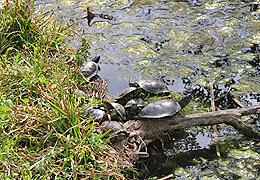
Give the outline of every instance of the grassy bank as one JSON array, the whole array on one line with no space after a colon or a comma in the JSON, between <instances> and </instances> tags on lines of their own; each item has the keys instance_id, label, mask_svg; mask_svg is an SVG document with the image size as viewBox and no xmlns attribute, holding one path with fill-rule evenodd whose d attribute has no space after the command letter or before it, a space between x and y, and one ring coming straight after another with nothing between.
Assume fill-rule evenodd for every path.
<instances>
[{"instance_id":1,"label":"grassy bank","mask_svg":"<svg viewBox=\"0 0 260 180\"><path fill-rule=\"evenodd\" d=\"M89 55L88 51L89 45L83 38L81 47L76 51L68 46L69 42L74 40L75 37L80 38L79 32L71 25L64 25L53 16L53 11L43 12L37 12L34 5L34 1L27 0L21 1L7 1L0 11L0 43L0 53L1 57L0 66L0 114L1 118L0 127L0 177L5 179L109 179L113 177L119 179L124 179L123 172L126 167L112 148L105 143L101 136L93 133L93 124L85 125L90 120L80 117L77 109L81 106L88 103L85 99L76 95L75 91L78 89L79 84L85 81L82 77L78 76L78 67L83 58L85 58Z\"/></svg>"}]
</instances>

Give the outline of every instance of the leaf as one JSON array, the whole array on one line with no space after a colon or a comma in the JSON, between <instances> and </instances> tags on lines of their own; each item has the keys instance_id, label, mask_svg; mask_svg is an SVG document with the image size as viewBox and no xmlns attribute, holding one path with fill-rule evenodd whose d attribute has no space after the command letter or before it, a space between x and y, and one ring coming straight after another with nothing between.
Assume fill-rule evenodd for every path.
<instances>
[{"instance_id":1,"label":"leaf","mask_svg":"<svg viewBox=\"0 0 260 180\"><path fill-rule=\"evenodd\" d=\"M22 102L27 103L29 102L29 99L27 98L23 99L21 99Z\"/></svg>"},{"instance_id":2,"label":"leaf","mask_svg":"<svg viewBox=\"0 0 260 180\"><path fill-rule=\"evenodd\" d=\"M8 106L4 105L1 105L0 108L0 110L5 111L10 111L11 110Z\"/></svg>"}]
</instances>

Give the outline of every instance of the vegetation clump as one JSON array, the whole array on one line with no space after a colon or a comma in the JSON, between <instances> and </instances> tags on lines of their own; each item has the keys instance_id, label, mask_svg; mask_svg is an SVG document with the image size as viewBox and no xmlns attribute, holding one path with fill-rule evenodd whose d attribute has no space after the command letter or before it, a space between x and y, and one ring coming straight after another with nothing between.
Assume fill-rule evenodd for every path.
<instances>
[{"instance_id":1,"label":"vegetation clump","mask_svg":"<svg viewBox=\"0 0 260 180\"><path fill-rule=\"evenodd\" d=\"M125 168L130 168L129 164L124 163L122 158L117 155L113 148L106 143L107 139L103 139L103 135L94 134L95 124L91 123L89 119L80 117L78 110L83 104L98 102L80 97L76 94L80 82L84 81L82 77L78 76L79 72L77 61L88 56L89 43L83 39L78 51L68 46L69 42L73 40L80 34L72 25L64 25L53 15L54 11L37 12L34 0L14 0L5 2L0 12L0 90L0 177L6 179L108 179L112 177L119 179L125 179L123 173Z\"/></svg>"}]
</instances>

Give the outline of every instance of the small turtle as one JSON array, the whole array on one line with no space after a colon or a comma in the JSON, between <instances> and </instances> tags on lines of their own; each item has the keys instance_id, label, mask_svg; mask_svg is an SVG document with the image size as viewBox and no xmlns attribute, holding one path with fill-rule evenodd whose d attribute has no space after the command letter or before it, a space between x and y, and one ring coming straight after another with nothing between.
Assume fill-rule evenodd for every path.
<instances>
[{"instance_id":1,"label":"small turtle","mask_svg":"<svg viewBox=\"0 0 260 180\"><path fill-rule=\"evenodd\" d=\"M128 117L132 117L137 115L142 109L143 108L148 104L147 102L140 98L133 98L135 99L131 99L130 102L129 100L125 106L126 113Z\"/></svg>"},{"instance_id":2,"label":"small turtle","mask_svg":"<svg viewBox=\"0 0 260 180\"><path fill-rule=\"evenodd\" d=\"M129 100L125 106L125 108L131 107L132 105L136 105L141 108L145 107L148 103L142 99L140 98L134 98L130 100L130 102Z\"/></svg>"},{"instance_id":3,"label":"small turtle","mask_svg":"<svg viewBox=\"0 0 260 180\"><path fill-rule=\"evenodd\" d=\"M187 95L182 98L177 102L172 100L161 100L153 102L144 107L138 115L137 118L146 119L150 118L151 119L156 119L171 116L175 115L177 113L189 103L192 97L191 95Z\"/></svg>"},{"instance_id":4,"label":"small turtle","mask_svg":"<svg viewBox=\"0 0 260 180\"><path fill-rule=\"evenodd\" d=\"M140 88L133 87L129 87L120 92L118 97L116 101L116 102L121 104L124 105L130 100L134 98L144 98L144 94L142 89Z\"/></svg>"},{"instance_id":5,"label":"small turtle","mask_svg":"<svg viewBox=\"0 0 260 180\"><path fill-rule=\"evenodd\" d=\"M169 95L170 93L167 87L163 82L153 79L149 79L145 80L140 80L135 83L130 83L129 85L132 87L139 87L146 91L148 93L152 95L157 94L161 95L159 94Z\"/></svg>"},{"instance_id":6,"label":"small turtle","mask_svg":"<svg viewBox=\"0 0 260 180\"><path fill-rule=\"evenodd\" d=\"M100 58L100 56L98 56L94 57L91 61L87 61L86 63L82 64L84 65L80 68L80 72L87 78L92 78L97 75L98 71L100 71L100 69L99 65L96 64L99 62Z\"/></svg>"},{"instance_id":7,"label":"small turtle","mask_svg":"<svg viewBox=\"0 0 260 180\"><path fill-rule=\"evenodd\" d=\"M125 109L121 104L112 102L104 101L102 105L100 106L104 106L106 108L107 112L111 117L112 120L126 121L126 114Z\"/></svg>"},{"instance_id":8,"label":"small turtle","mask_svg":"<svg viewBox=\"0 0 260 180\"><path fill-rule=\"evenodd\" d=\"M91 118L92 121L101 123L102 121L107 120L106 115L105 117L106 113L105 111L100 109L96 109L95 107L91 106L87 108L85 107L83 107L80 113L82 115L84 115Z\"/></svg>"},{"instance_id":9,"label":"small turtle","mask_svg":"<svg viewBox=\"0 0 260 180\"><path fill-rule=\"evenodd\" d=\"M116 121L105 121L100 125L99 130L100 134L105 134L103 133L109 132L104 136L107 137L112 137L116 135L117 135L116 138L118 140L122 140L126 138L129 134L122 124Z\"/></svg>"}]
</instances>

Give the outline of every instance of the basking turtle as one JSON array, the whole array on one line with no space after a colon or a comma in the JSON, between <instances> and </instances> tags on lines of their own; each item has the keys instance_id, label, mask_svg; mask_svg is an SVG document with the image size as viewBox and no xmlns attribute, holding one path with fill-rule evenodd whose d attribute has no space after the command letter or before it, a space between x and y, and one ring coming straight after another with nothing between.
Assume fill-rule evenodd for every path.
<instances>
[{"instance_id":1,"label":"basking turtle","mask_svg":"<svg viewBox=\"0 0 260 180\"><path fill-rule=\"evenodd\" d=\"M175 115L177 113L189 103L192 97L191 95L187 95L182 98L177 102L172 100L160 100L153 102L149 104L141 110L141 111L136 118L142 119L146 119L150 118L151 119L156 119L171 116Z\"/></svg>"},{"instance_id":2,"label":"basking turtle","mask_svg":"<svg viewBox=\"0 0 260 180\"><path fill-rule=\"evenodd\" d=\"M144 98L144 94L142 89L140 88L133 87L129 87L120 92L117 99L116 98L116 102L121 104L124 105L130 100L134 98Z\"/></svg>"},{"instance_id":3,"label":"basking turtle","mask_svg":"<svg viewBox=\"0 0 260 180\"><path fill-rule=\"evenodd\" d=\"M125 108L127 116L129 117L133 116L132 117L137 115L141 110L143 108L148 104L147 102L140 98L136 98L132 99L126 103Z\"/></svg>"},{"instance_id":4,"label":"basking turtle","mask_svg":"<svg viewBox=\"0 0 260 180\"><path fill-rule=\"evenodd\" d=\"M104 106L106 108L107 112L111 117L112 120L126 121L126 114L125 109L121 104L117 103L110 102L106 101L105 100L101 106Z\"/></svg>"},{"instance_id":5,"label":"basking turtle","mask_svg":"<svg viewBox=\"0 0 260 180\"><path fill-rule=\"evenodd\" d=\"M92 121L102 123L100 122L108 119L106 118L105 118L106 113L105 111L100 109L96 109L95 107L91 106L87 108L85 107L83 107L80 113L82 115L84 115L91 118Z\"/></svg>"},{"instance_id":6,"label":"basking turtle","mask_svg":"<svg viewBox=\"0 0 260 180\"><path fill-rule=\"evenodd\" d=\"M169 95L170 93L167 87L163 82L153 79L149 79L145 80L140 80L135 83L130 83L129 85L132 87L139 87L146 91L147 93L152 95L157 94L161 95L159 94Z\"/></svg>"},{"instance_id":7,"label":"basking turtle","mask_svg":"<svg viewBox=\"0 0 260 180\"><path fill-rule=\"evenodd\" d=\"M95 57L90 61L85 62L81 68L80 67L80 72L87 78L92 78L97 75L98 71L100 71L100 69L99 65L96 64L99 62L100 58L100 56L97 56Z\"/></svg>"},{"instance_id":8,"label":"basking turtle","mask_svg":"<svg viewBox=\"0 0 260 180\"><path fill-rule=\"evenodd\" d=\"M122 124L116 121L104 121L100 126L99 128L100 134L104 134L105 132L109 132L104 136L107 137L112 137L116 135L117 135L116 138L118 140L122 140L126 138L129 134Z\"/></svg>"}]
</instances>

